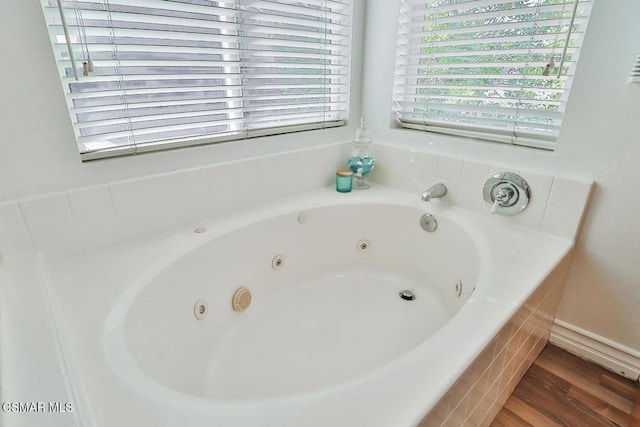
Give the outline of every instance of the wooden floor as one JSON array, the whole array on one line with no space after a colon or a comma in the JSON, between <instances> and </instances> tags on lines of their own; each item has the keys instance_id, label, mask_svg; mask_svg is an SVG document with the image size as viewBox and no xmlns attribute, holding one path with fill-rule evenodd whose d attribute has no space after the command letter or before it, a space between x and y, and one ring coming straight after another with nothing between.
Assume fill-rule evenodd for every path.
<instances>
[{"instance_id":1,"label":"wooden floor","mask_svg":"<svg viewBox=\"0 0 640 427\"><path fill-rule=\"evenodd\" d=\"M632 414L631 419L630 427L640 427L640 390L636 395L636 399Z\"/></svg>"},{"instance_id":2,"label":"wooden floor","mask_svg":"<svg viewBox=\"0 0 640 427\"><path fill-rule=\"evenodd\" d=\"M537 426L549 427L558 426L619 426L626 427L632 425L631 415L639 388L631 381L584 360L552 345L547 345L519 383L511 396L493 422L492 427Z\"/></svg>"}]
</instances>

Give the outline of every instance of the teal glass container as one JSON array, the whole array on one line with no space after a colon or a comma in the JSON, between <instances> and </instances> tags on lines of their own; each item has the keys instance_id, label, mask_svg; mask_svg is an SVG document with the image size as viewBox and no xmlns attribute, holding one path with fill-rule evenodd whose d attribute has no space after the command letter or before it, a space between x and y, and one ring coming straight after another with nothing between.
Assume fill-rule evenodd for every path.
<instances>
[{"instance_id":1,"label":"teal glass container","mask_svg":"<svg viewBox=\"0 0 640 427\"><path fill-rule=\"evenodd\" d=\"M350 170L338 170L336 173L336 191L343 193L351 192L352 186L353 172Z\"/></svg>"}]
</instances>

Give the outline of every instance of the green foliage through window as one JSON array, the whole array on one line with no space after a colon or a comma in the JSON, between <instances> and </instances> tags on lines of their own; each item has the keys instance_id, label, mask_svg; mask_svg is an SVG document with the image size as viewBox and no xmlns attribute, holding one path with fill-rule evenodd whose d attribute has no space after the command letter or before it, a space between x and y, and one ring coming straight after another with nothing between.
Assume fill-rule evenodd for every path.
<instances>
[{"instance_id":1,"label":"green foliage through window","mask_svg":"<svg viewBox=\"0 0 640 427\"><path fill-rule=\"evenodd\" d=\"M591 4L591 0L529 0L517 1L495 0L443 0L437 1L403 0L396 68L395 107L399 123L404 126L551 149L558 135Z\"/></svg>"}]
</instances>

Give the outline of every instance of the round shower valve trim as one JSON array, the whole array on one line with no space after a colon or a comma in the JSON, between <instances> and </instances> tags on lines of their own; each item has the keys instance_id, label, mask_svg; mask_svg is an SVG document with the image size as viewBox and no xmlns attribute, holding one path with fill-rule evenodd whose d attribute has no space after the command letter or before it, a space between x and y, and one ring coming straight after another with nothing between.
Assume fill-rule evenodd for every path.
<instances>
[{"instance_id":1,"label":"round shower valve trim","mask_svg":"<svg viewBox=\"0 0 640 427\"><path fill-rule=\"evenodd\" d=\"M520 213L528 206L531 196L530 188L525 180L518 175L510 172L500 172L489 177L485 183L483 189L483 197L485 201L491 208L491 214L497 213L501 215L511 216Z\"/></svg>"}]
</instances>

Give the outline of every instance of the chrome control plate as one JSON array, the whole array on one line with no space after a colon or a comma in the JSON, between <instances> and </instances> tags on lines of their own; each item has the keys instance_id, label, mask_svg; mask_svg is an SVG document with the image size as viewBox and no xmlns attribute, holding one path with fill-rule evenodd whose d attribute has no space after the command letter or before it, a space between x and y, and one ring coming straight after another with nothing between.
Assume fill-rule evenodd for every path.
<instances>
[{"instance_id":1,"label":"chrome control plate","mask_svg":"<svg viewBox=\"0 0 640 427\"><path fill-rule=\"evenodd\" d=\"M491 208L491 212L503 215L510 216L520 213L528 206L531 196L531 191L526 181L518 175L510 172L500 172L489 177L485 183L483 189L483 197L485 201ZM496 203L496 196L500 193L510 195L506 200L498 200Z\"/></svg>"}]
</instances>

